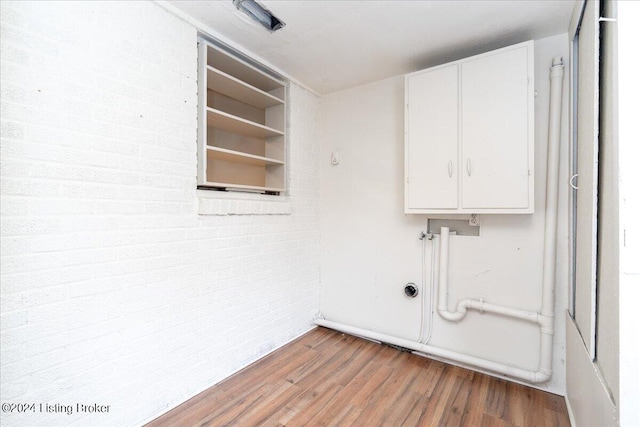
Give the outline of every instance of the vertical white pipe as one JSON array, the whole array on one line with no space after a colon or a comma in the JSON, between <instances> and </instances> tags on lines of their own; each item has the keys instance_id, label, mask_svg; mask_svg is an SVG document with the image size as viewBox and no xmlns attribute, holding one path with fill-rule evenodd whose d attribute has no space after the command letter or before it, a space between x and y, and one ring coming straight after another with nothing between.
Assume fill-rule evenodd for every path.
<instances>
[{"instance_id":1,"label":"vertical white pipe","mask_svg":"<svg viewBox=\"0 0 640 427\"><path fill-rule=\"evenodd\" d=\"M438 309L440 313L444 312L448 312L448 293L447 289L448 283L448 269L449 263L448 259L449 253L449 227L441 227L440 232L440 249L438 295Z\"/></svg>"},{"instance_id":2,"label":"vertical white pipe","mask_svg":"<svg viewBox=\"0 0 640 427\"><path fill-rule=\"evenodd\" d=\"M564 68L561 56L553 59L550 75L551 86L550 92L547 161L544 250L543 267L542 302L540 321L541 335L540 361L539 370L543 378L551 376L552 368L555 298L555 281L556 257L559 168L562 95Z\"/></svg>"},{"instance_id":3,"label":"vertical white pipe","mask_svg":"<svg viewBox=\"0 0 640 427\"><path fill-rule=\"evenodd\" d=\"M551 86L550 93L547 163L546 197L545 220L544 253L543 276L543 297L541 313L545 316L554 317L554 293L556 258L556 244L559 168L561 115L562 99L563 65L561 56L553 59L550 75Z\"/></svg>"}]
</instances>

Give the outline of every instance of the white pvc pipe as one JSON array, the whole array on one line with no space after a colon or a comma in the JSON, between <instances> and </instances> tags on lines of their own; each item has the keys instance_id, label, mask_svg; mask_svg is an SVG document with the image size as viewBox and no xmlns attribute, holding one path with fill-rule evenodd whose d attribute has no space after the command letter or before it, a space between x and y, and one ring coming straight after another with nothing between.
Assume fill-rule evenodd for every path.
<instances>
[{"instance_id":1,"label":"white pvc pipe","mask_svg":"<svg viewBox=\"0 0 640 427\"><path fill-rule=\"evenodd\" d=\"M449 227L442 227L440 233L440 265L439 298L438 311L440 316L446 320L454 322L458 322L466 316L468 310L474 310L482 312L488 312L527 321L538 324L540 316L539 313L535 312L517 309L485 302L483 299L473 299L467 298L459 301L454 312L448 311L448 277Z\"/></svg>"},{"instance_id":2,"label":"white pvc pipe","mask_svg":"<svg viewBox=\"0 0 640 427\"><path fill-rule=\"evenodd\" d=\"M484 302L482 299L464 299L458 302L455 313L448 310L448 268L449 246L449 227L442 227L440 235L440 275L438 312L443 319L454 322L458 322L464 318L470 309L482 312L488 312L532 322L539 325L541 334L539 370L537 377L544 381L550 378L552 370L552 361L554 324L554 300L558 194L560 133L563 70L562 57L554 57L550 74L551 85L550 94L546 194L545 226L543 258L542 305L540 313L517 309Z\"/></svg>"},{"instance_id":3,"label":"white pvc pipe","mask_svg":"<svg viewBox=\"0 0 640 427\"><path fill-rule=\"evenodd\" d=\"M563 62L560 56L553 59L550 75L551 82L549 116L547 166L544 249L543 256L543 278L542 305L539 322L541 330L540 371L548 370L550 378L552 367L553 343L554 328L556 252L557 238L557 221L559 170L562 93L564 70Z\"/></svg>"},{"instance_id":4,"label":"white pvc pipe","mask_svg":"<svg viewBox=\"0 0 640 427\"><path fill-rule=\"evenodd\" d=\"M340 331L349 334L354 335L373 340L406 348L418 352L433 356L451 360L467 365L493 372L503 375L535 383L546 381L549 378L544 374L539 372L531 371L476 357L441 348L380 333L334 322L324 319L315 319L317 325Z\"/></svg>"},{"instance_id":5,"label":"white pvc pipe","mask_svg":"<svg viewBox=\"0 0 640 427\"><path fill-rule=\"evenodd\" d=\"M559 170L561 114L562 100L563 66L561 57L554 57L550 75L551 82L548 137L547 172L546 195L545 226L544 249L542 315L554 318L554 293L556 258L556 241Z\"/></svg>"},{"instance_id":6,"label":"white pvc pipe","mask_svg":"<svg viewBox=\"0 0 640 427\"><path fill-rule=\"evenodd\" d=\"M498 367L496 362L490 362L493 367L472 363L479 367L491 370L495 372L529 381L536 383L547 381L551 376L552 370L553 318L549 318L538 313L484 302L484 299L464 299L458 302L455 313L448 311L447 297L448 293L448 263L449 241L449 231L448 227L442 227L440 234L440 279L438 291L439 295L438 314L447 321L458 322L466 316L468 310L475 310L481 312L486 312L523 320L538 324L541 328L540 357L539 371L516 370L512 367L505 365ZM465 356L463 361L458 357L451 357L451 359L465 363L471 363L466 361L470 356Z\"/></svg>"},{"instance_id":7,"label":"white pvc pipe","mask_svg":"<svg viewBox=\"0 0 640 427\"><path fill-rule=\"evenodd\" d=\"M440 244L439 275L438 306L438 312L445 320L457 322L465 316L466 312L448 312L448 305L448 270L449 262L448 258L449 254L449 227L441 227L440 232Z\"/></svg>"},{"instance_id":8,"label":"white pvc pipe","mask_svg":"<svg viewBox=\"0 0 640 427\"><path fill-rule=\"evenodd\" d=\"M449 227L442 227L440 239L438 312L446 320L457 322L464 318L469 309L497 314L539 324L541 333L539 370L535 371L526 370L476 357L416 342L317 318L316 324L347 333L403 347L430 355L455 361L504 375L535 383L548 382L552 373L552 364L554 324L554 301L558 190L561 107L563 72L562 57L554 57L552 64L550 78L551 82L549 120L546 192L545 229L543 261L542 305L540 313L517 309L484 302L482 299L463 299L457 304L455 313L448 310L448 287Z\"/></svg>"}]
</instances>

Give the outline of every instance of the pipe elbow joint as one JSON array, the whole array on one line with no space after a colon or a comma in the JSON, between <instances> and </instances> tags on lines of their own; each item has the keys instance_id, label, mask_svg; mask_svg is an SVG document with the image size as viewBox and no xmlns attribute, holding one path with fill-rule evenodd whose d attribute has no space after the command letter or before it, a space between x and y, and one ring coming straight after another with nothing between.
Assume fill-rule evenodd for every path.
<instances>
[{"instance_id":1,"label":"pipe elbow joint","mask_svg":"<svg viewBox=\"0 0 640 427\"><path fill-rule=\"evenodd\" d=\"M448 321L454 322L458 322L464 318L466 314L466 310L465 310L461 312L459 309L455 312L449 312L447 308L448 307L443 307L439 306L438 308L438 312L440 316L444 319Z\"/></svg>"},{"instance_id":2,"label":"pipe elbow joint","mask_svg":"<svg viewBox=\"0 0 640 427\"><path fill-rule=\"evenodd\" d=\"M551 370L544 369L540 369L539 371L533 373L531 377L531 382L534 383L542 383L547 381L551 378L552 374Z\"/></svg>"},{"instance_id":3,"label":"pipe elbow joint","mask_svg":"<svg viewBox=\"0 0 640 427\"><path fill-rule=\"evenodd\" d=\"M462 299L458 304L456 308L456 312L463 317L466 316L467 312L469 308L473 308L473 300L467 299Z\"/></svg>"}]
</instances>

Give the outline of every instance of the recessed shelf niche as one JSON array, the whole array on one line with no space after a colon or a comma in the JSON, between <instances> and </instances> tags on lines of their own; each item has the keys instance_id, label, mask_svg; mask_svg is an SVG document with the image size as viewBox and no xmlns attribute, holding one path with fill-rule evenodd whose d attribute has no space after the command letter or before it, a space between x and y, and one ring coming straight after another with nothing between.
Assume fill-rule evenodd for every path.
<instances>
[{"instance_id":1,"label":"recessed shelf niche","mask_svg":"<svg viewBox=\"0 0 640 427\"><path fill-rule=\"evenodd\" d=\"M199 188L233 191L247 191L272 194L280 194L285 191L286 147L286 83L204 40L199 41L199 117L198 184Z\"/></svg>"}]
</instances>

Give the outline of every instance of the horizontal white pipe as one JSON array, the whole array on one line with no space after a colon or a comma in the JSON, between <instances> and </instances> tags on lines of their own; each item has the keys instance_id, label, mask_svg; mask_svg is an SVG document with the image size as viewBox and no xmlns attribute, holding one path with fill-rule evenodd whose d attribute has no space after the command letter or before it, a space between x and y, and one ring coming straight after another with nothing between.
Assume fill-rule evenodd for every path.
<instances>
[{"instance_id":1,"label":"horizontal white pipe","mask_svg":"<svg viewBox=\"0 0 640 427\"><path fill-rule=\"evenodd\" d=\"M497 314L508 317L515 318L531 322L539 325L541 321L540 313L529 311L494 304L485 302L483 299L473 299L467 298L458 302L455 312L449 312L446 306L439 306L438 309L441 316L447 320L456 322L465 317L468 310L475 310L481 312L485 312Z\"/></svg>"},{"instance_id":2,"label":"horizontal white pipe","mask_svg":"<svg viewBox=\"0 0 640 427\"><path fill-rule=\"evenodd\" d=\"M538 371L531 371L511 366L448 350L376 332L338 323L324 319L318 319L314 322L319 325L346 333L377 341L410 349L415 351L473 366L502 375L515 378L533 383L540 383L548 380L551 375L551 371L540 370Z\"/></svg>"},{"instance_id":3,"label":"horizontal white pipe","mask_svg":"<svg viewBox=\"0 0 640 427\"><path fill-rule=\"evenodd\" d=\"M467 298L459 301L454 312L448 311L448 287L449 227L441 227L440 236L440 263L439 268L440 272L439 289L438 295L439 299L438 308L438 312L441 317L448 321L457 322L463 319L466 315L468 310L473 310L492 313L523 320L538 324L543 321L539 313L530 311L513 308L490 303L486 303L483 299L473 299Z\"/></svg>"}]
</instances>

